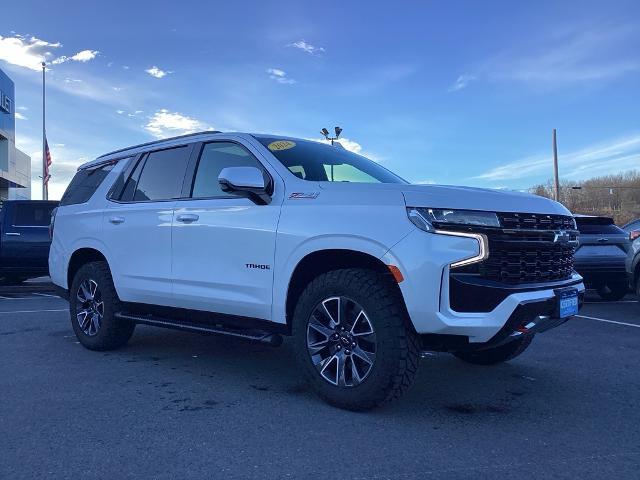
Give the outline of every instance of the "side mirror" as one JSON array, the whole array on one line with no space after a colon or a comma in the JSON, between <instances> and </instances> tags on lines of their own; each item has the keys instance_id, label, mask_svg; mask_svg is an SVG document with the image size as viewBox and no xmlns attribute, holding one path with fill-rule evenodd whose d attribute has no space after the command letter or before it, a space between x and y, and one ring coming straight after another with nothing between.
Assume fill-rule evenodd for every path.
<instances>
[{"instance_id":1,"label":"side mirror","mask_svg":"<svg viewBox=\"0 0 640 480\"><path fill-rule=\"evenodd\" d=\"M225 192L233 192L249 198L259 204L270 204L271 198L268 192L268 184L262 171L255 167L225 167L220 173L218 179L221 189Z\"/></svg>"}]
</instances>

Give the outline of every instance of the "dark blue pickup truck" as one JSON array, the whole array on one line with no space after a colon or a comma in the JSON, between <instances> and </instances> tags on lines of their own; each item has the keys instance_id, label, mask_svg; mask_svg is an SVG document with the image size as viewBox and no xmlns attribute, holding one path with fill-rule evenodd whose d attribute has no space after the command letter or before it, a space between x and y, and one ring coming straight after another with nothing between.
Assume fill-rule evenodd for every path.
<instances>
[{"instance_id":1,"label":"dark blue pickup truck","mask_svg":"<svg viewBox=\"0 0 640 480\"><path fill-rule=\"evenodd\" d=\"M50 221L52 212L58 205L58 201L7 200L0 203L0 284L18 284L29 278L33 278L48 275L48 255L51 242L49 232Z\"/></svg>"}]
</instances>

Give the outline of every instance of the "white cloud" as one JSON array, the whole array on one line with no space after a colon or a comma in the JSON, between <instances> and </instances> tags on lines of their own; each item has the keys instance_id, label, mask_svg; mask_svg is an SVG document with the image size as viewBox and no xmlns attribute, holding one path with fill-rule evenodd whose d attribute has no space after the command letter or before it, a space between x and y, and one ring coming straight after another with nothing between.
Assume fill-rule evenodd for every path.
<instances>
[{"instance_id":1,"label":"white cloud","mask_svg":"<svg viewBox=\"0 0 640 480\"><path fill-rule=\"evenodd\" d=\"M54 59L51 63L55 65L65 63L69 61L75 61L83 63L87 62L94 59L99 53L97 50L83 50L70 57L64 55Z\"/></svg>"},{"instance_id":2,"label":"white cloud","mask_svg":"<svg viewBox=\"0 0 640 480\"><path fill-rule=\"evenodd\" d=\"M124 110L118 110L115 112L121 115L125 113Z\"/></svg>"},{"instance_id":3,"label":"white cloud","mask_svg":"<svg viewBox=\"0 0 640 480\"><path fill-rule=\"evenodd\" d=\"M454 84L449 87L448 91L453 92L461 90L467 87L471 81L475 80L476 76L466 73L459 76L454 83Z\"/></svg>"},{"instance_id":4,"label":"white cloud","mask_svg":"<svg viewBox=\"0 0 640 480\"><path fill-rule=\"evenodd\" d=\"M27 107L23 106L18 106L17 109L23 111L27 111L28 109Z\"/></svg>"},{"instance_id":5,"label":"white cloud","mask_svg":"<svg viewBox=\"0 0 640 480\"><path fill-rule=\"evenodd\" d=\"M640 59L637 55L629 56L628 44L635 38L636 24L629 25L608 25L598 28L569 29L542 39L538 39L536 47L524 49L512 49L492 59L485 65L484 70L488 77L495 80L509 80L544 86L566 85L619 77L625 74L640 71Z\"/></svg>"},{"instance_id":6,"label":"white cloud","mask_svg":"<svg viewBox=\"0 0 640 480\"><path fill-rule=\"evenodd\" d=\"M0 36L0 59L10 64L30 69L36 71L41 71L41 62L45 60L50 53L50 50L58 48L62 45L58 42L52 43L33 37L28 38L17 34L12 37L6 37Z\"/></svg>"},{"instance_id":7,"label":"white cloud","mask_svg":"<svg viewBox=\"0 0 640 480\"><path fill-rule=\"evenodd\" d=\"M201 121L177 112L171 112L166 109L162 109L157 111L150 117L148 122L144 128L153 135L158 138L163 138L214 129L212 127Z\"/></svg>"},{"instance_id":8,"label":"white cloud","mask_svg":"<svg viewBox=\"0 0 640 480\"><path fill-rule=\"evenodd\" d=\"M322 47L318 47L308 43L304 40L299 40L286 46L299 49L307 53L312 55L316 55L324 52L326 50Z\"/></svg>"},{"instance_id":9,"label":"white cloud","mask_svg":"<svg viewBox=\"0 0 640 480\"><path fill-rule=\"evenodd\" d=\"M122 69L123 68L125 70L129 70L130 68L131 67L127 65L123 65Z\"/></svg>"},{"instance_id":10,"label":"white cloud","mask_svg":"<svg viewBox=\"0 0 640 480\"><path fill-rule=\"evenodd\" d=\"M640 133L628 137L610 140L606 142L590 145L584 148L566 153L559 152L558 157L561 177L576 180L633 169L637 169L640 165ZM551 177L553 161L550 153L530 156L491 169L484 173L472 178L490 181L501 181L528 178L544 175Z\"/></svg>"},{"instance_id":11,"label":"white cloud","mask_svg":"<svg viewBox=\"0 0 640 480\"><path fill-rule=\"evenodd\" d=\"M28 120L28 118L21 113L19 112L15 112L15 118L19 120Z\"/></svg>"},{"instance_id":12,"label":"white cloud","mask_svg":"<svg viewBox=\"0 0 640 480\"><path fill-rule=\"evenodd\" d=\"M154 77L159 79L164 77L169 74L174 73L171 71L165 71L156 66L152 66L151 68L145 70L145 72Z\"/></svg>"},{"instance_id":13,"label":"white cloud","mask_svg":"<svg viewBox=\"0 0 640 480\"><path fill-rule=\"evenodd\" d=\"M286 72L280 69L274 68L268 68L266 71L271 79L279 83L284 84L293 84L297 83L296 80L288 77Z\"/></svg>"},{"instance_id":14,"label":"white cloud","mask_svg":"<svg viewBox=\"0 0 640 480\"><path fill-rule=\"evenodd\" d=\"M71 60L81 62L86 62L91 60L95 58L99 53L98 51L94 50L82 50L76 54L71 57Z\"/></svg>"}]
</instances>

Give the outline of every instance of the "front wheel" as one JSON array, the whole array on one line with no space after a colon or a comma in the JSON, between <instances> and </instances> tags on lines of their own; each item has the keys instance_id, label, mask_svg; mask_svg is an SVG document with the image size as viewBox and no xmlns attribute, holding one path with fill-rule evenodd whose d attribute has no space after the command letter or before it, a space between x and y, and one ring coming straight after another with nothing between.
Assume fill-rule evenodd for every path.
<instances>
[{"instance_id":1,"label":"front wheel","mask_svg":"<svg viewBox=\"0 0 640 480\"><path fill-rule=\"evenodd\" d=\"M125 345L131 337L135 328L135 323L116 318L115 314L121 309L120 302L115 289L110 271L106 262L91 262L81 267L76 274L72 283L69 302L72 326L79 341L82 345L91 350L105 351L115 349Z\"/></svg>"},{"instance_id":2,"label":"front wheel","mask_svg":"<svg viewBox=\"0 0 640 480\"><path fill-rule=\"evenodd\" d=\"M491 365L504 362L515 358L524 352L531 343L533 339L534 335L529 335L512 341L503 345L497 347L478 350L461 351L453 353L456 357L466 362L478 365Z\"/></svg>"},{"instance_id":3,"label":"front wheel","mask_svg":"<svg viewBox=\"0 0 640 480\"><path fill-rule=\"evenodd\" d=\"M419 358L419 338L409 323L399 292L385 275L369 270L356 268L331 271L315 278L306 288L299 299L293 316L293 333L297 359L311 385L318 395L332 405L351 410L366 410L400 397L412 383L416 375Z\"/></svg>"}]
</instances>

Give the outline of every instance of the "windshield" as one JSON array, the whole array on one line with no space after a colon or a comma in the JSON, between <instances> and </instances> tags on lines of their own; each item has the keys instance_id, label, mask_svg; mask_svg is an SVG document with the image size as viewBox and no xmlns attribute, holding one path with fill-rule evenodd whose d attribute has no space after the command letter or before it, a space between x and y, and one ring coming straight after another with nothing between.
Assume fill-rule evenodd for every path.
<instances>
[{"instance_id":1,"label":"windshield","mask_svg":"<svg viewBox=\"0 0 640 480\"><path fill-rule=\"evenodd\" d=\"M407 183L403 179L376 163L364 157L348 151L338 146L333 146L314 141L273 137L256 136L257 140L261 142L280 162L299 178L310 181L350 182L367 183Z\"/></svg>"}]
</instances>

